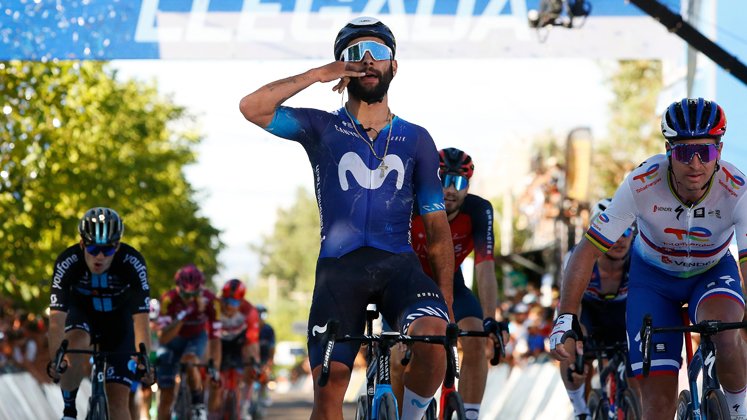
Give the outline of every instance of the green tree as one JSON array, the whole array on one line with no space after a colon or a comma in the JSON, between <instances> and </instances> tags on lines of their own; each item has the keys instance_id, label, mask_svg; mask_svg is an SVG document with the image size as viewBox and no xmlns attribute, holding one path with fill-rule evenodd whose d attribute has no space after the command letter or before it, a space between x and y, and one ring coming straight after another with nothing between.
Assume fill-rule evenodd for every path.
<instances>
[{"instance_id":1,"label":"green tree","mask_svg":"<svg viewBox=\"0 0 747 420\"><path fill-rule=\"evenodd\" d=\"M646 60L626 60L619 62L607 81L614 95L614 99L610 104L610 118L608 138L600 142L594 155L594 192L596 197L611 196L627 174L645 159L655 154L663 152L663 141L659 127L659 114L656 108L657 102L662 86L662 65L660 61Z\"/></svg>"},{"instance_id":2,"label":"green tree","mask_svg":"<svg viewBox=\"0 0 747 420\"><path fill-rule=\"evenodd\" d=\"M315 197L305 189L299 188L296 192L295 202L288 208L282 208L278 210L273 232L262 237L260 245L251 248L260 256L261 271L260 275L263 281L259 288L266 291L268 279L277 282L278 293L283 297L273 302L273 296L268 295L268 303L273 311L274 326L279 339L289 339L304 340L305 336L298 335L292 331L292 323L307 320L315 277L315 270L320 248L320 225L318 209Z\"/></svg>"},{"instance_id":3,"label":"green tree","mask_svg":"<svg viewBox=\"0 0 747 420\"><path fill-rule=\"evenodd\" d=\"M209 276L217 272L217 255L223 246L218 237L219 232L200 213L193 196L195 192L182 173L183 166L195 161L193 149L201 139L192 119L185 109L160 96L155 86L132 81L122 81L101 62L44 62L0 62L0 105L2 109L3 129L0 133L0 240L0 291L36 310L46 307L53 262L60 251L78 240L76 226L79 218L87 208L98 206L112 207L122 215L126 226L124 240L140 250L148 262L153 296L171 286L174 271L183 264L195 261Z\"/></svg>"}]
</instances>

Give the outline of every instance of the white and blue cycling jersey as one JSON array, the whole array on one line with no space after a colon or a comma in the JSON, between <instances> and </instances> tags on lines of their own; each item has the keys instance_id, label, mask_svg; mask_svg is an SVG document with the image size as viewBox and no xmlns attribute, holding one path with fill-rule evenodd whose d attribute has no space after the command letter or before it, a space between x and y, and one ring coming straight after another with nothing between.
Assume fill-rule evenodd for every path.
<instances>
[{"instance_id":1,"label":"white and blue cycling jersey","mask_svg":"<svg viewBox=\"0 0 747 420\"><path fill-rule=\"evenodd\" d=\"M639 234L631 250L645 262L672 277L688 278L705 272L716 265L728 252L728 248L736 233L736 241L739 251L739 262L747 262L747 208L745 175L731 164L721 160L720 165L702 198L691 205L683 204L674 192L668 176L669 164L665 154L653 156L630 173L615 194L610 206L593 221L585 236L602 251L606 252L631 224L637 220Z\"/></svg>"},{"instance_id":2,"label":"white and blue cycling jersey","mask_svg":"<svg viewBox=\"0 0 747 420\"><path fill-rule=\"evenodd\" d=\"M427 130L395 116L390 124L382 129L373 143L358 133L366 133L357 121L354 128L344 108L331 112L307 108L279 107L266 130L274 135L299 142L306 150L314 175L316 196L319 208L321 224L321 244L320 257L340 257L356 249L367 246L395 253L413 252L410 243L410 222L416 198L419 212L423 214L444 209L443 193L438 175L439 159L436 147Z\"/></svg>"}]
</instances>

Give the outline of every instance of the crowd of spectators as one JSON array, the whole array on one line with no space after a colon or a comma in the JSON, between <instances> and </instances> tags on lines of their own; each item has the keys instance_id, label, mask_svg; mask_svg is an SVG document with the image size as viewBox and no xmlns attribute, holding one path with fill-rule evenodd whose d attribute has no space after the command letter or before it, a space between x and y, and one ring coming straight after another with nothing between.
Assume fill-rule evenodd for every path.
<instances>
[{"instance_id":1,"label":"crowd of spectators","mask_svg":"<svg viewBox=\"0 0 747 420\"><path fill-rule=\"evenodd\" d=\"M526 289L520 290L504 300L497 309L496 319L509 320L509 341L506 345L506 362L513 366L523 366L529 363L541 363L549 360L549 349L548 342L553 323L558 297L558 290L552 288L549 306L542 305L541 292L530 284Z\"/></svg>"},{"instance_id":2,"label":"crowd of spectators","mask_svg":"<svg viewBox=\"0 0 747 420\"><path fill-rule=\"evenodd\" d=\"M28 372L41 383L51 382L44 369L49 361L46 335L48 320L45 316L28 312L17 307L11 301L0 298L0 374L24 371Z\"/></svg>"}]
</instances>

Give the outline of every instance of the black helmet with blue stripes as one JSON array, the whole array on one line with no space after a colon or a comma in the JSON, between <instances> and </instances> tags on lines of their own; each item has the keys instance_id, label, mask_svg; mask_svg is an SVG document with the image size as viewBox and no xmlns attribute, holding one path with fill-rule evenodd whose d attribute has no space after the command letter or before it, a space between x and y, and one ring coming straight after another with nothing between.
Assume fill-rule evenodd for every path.
<instances>
[{"instance_id":1,"label":"black helmet with blue stripes","mask_svg":"<svg viewBox=\"0 0 747 420\"><path fill-rule=\"evenodd\" d=\"M81 237L85 244L110 245L119 242L122 236L124 229L124 225L118 213L112 209L104 207L94 207L85 212L84 216L80 220L78 228Z\"/></svg>"}]
</instances>

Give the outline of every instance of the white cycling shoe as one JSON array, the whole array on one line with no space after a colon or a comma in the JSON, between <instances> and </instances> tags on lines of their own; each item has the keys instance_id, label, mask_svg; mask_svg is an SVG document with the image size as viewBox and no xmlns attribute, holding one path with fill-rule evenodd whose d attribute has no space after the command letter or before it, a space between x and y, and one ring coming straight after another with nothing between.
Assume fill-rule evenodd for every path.
<instances>
[{"instance_id":1,"label":"white cycling shoe","mask_svg":"<svg viewBox=\"0 0 747 420\"><path fill-rule=\"evenodd\" d=\"M208 415L207 411L206 406L205 404L194 404L192 407L191 411L192 417L191 415L192 420L208 420Z\"/></svg>"}]
</instances>

